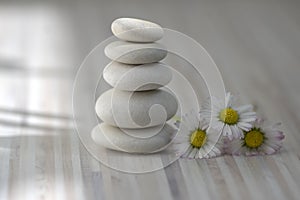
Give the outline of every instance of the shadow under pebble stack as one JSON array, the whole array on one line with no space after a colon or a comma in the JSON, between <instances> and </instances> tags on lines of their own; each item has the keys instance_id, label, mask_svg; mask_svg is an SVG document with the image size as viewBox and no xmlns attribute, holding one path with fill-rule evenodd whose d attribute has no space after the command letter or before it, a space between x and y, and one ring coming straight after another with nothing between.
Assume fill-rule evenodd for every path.
<instances>
[{"instance_id":1,"label":"shadow under pebble stack","mask_svg":"<svg viewBox=\"0 0 300 200\"><path fill-rule=\"evenodd\" d=\"M105 51L105 55L113 61L104 68L103 75L106 82L110 84L113 88L103 93L98 99L96 103L96 112L98 116L103 122L95 127L92 132L92 138L97 144L110 149L131 153L150 153L157 152L165 148L171 141L175 133L174 129L165 122L173 117L177 111L178 105L176 98L170 93L161 88L169 83L172 78L172 72L169 66L159 62L167 56L167 49L162 45L155 42L163 37L163 29L158 25L154 23L138 19L128 18L118 18L112 24L112 32L120 40L113 42L106 46Z\"/></svg>"}]
</instances>

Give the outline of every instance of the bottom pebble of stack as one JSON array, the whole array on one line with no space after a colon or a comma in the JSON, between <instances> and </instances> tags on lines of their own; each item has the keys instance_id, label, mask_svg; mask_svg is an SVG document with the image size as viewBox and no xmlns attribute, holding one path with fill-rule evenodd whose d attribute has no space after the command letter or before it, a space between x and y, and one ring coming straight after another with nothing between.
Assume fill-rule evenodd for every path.
<instances>
[{"instance_id":1,"label":"bottom pebble of stack","mask_svg":"<svg viewBox=\"0 0 300 200\"><path fill-rule=\"evenodd\" d=\"M169 125L167 123L158 127L154 127L139 129L121 129L117 127L111 126L105 123L101 123L94 128L91 133L92 138L96 144L109 149L131 153L153 153L158 152L166 148L170 144L176 133L175 129Z\"/></svg>"}]
</instances>

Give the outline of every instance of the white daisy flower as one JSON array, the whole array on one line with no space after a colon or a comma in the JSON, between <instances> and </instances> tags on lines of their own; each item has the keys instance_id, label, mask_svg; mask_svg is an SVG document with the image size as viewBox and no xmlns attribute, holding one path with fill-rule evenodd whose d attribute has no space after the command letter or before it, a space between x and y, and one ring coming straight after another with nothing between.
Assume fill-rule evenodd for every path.
<instances>
[{"instance_id":1,"label":"white daisy flower","mask_svg":"<svg viewBox=\"0 0 300 200\"><path fill-rule=\"evenodd\" d=\"M227 141L227 153L234 155L244 155L248 156L261 155L267 155L275 153L282 147L282 142L285 137L282 131L279 130L280 123L275 124L271 126L263 126L263 120L256 120L254 127L249 130L244 132L244 138L238 139L231 141Z\"/></svg>"},{"instance_id":2,"label":"white daisy flower","mask_svg":"<svg viewBox=\"0 0 300 200\"><path fill-rule=\"evenodd\" d=\"M222 154L223 148L220 142L218 142L220 136L219 132L215 131L208 131L208 123L204 122L204 120L200 120L199 114L194 111L190 112L182 117L180 122L176 121L175 125L179 127L179 132L174 142L177 147L177 153L183 158L188 158L192 159L201 158L210 158L218 156Z\"/></svg>"},{"instance_id":3,"label":"white daisy flower","mask_svg":"<svg viewBox=\"0 0 300 200\"><path fill-rule=\"evenodd\" d=\"M236 98L228 92L225 99L225 103L219 99L212 97L211 100L206 101L202 107L200 114L204 117L206 121L211 121L211 127L217 130L222 130L222 134L230 140L234 138L241 138L244 136L243 131L247 131L251 129L253 124L256 119L256 114L253 110L253 106L251 105L236 106L235 103Z\"/></svg>"}]
</instances>

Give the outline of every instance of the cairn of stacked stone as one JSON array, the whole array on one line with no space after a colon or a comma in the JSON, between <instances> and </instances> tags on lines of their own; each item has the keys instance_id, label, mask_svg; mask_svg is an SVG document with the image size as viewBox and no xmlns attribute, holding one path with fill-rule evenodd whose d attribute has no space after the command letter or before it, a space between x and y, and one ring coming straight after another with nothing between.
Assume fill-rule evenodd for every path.
<instances>
[{"instance_id":1,"label":"cairn of stacked stone","mask_svg":"<svg viewBox=\"0 0 300 200\"><path fill-rule=\"evenodd\" d=\"M159 62L167 56L167 49L157 41L163 37L164 32L161 26L151 22L143 20L131 18L119 18L113 22L111 28L113 33L119 40L108 44L105 49L105 55L113 61L104 68L103 77L105 81L113 87L101 95L97 100L95 108L98 116L103 122L97 125L92 132L92 138L96 144L111 149L131 153L150 153L157 152L165 148L171 141L174 134L174 129L165 122L173 117L177 111L178 105L176 98L169 92L162 88L170 82L172 78L172 72L169 66Z\"/></svg>"}]
</instances>

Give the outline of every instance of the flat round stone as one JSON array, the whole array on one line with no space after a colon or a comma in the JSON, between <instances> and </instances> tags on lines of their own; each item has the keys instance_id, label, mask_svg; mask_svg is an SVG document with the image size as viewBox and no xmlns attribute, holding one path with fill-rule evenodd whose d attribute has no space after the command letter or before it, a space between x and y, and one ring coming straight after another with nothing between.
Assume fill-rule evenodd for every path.
<instances>
[{"instance_id":1,"label":"flat round stone","mask_svg":"<svg viewBox=\"0 0 300 200\"><path fill-rule=\"evenodd\" d=\"M155 23L139 19L131 18L120 18L115 20L114 20L111 26L112 31L115 36L122 40L134 42L153 42L158 40L162 38L164 33L162 27Z\"/></svg>"},{"instance_id":2,"label":"flat round stone","mask_svg":"<svg viewBox=\"0 0 300 200\"><path fill-rule=\"evenodd\" d=\"M111 126L105 123L101 123L94 128L91 133L91 136L94 142L99 145L106 148L125 152L132 153L152 153L160 151L166 148L171 142L176 133L175 129L170 126L171 125L166 124L160 129L158 133L156 127L147 128L143 129L138 129L134 130L137 135L153 134L153 136L145 138L136 137L132 135L125 133L132 130L119 129L121 128Z\"/></svg>"},{"instance_id":3,"label":"flat round stone","mask_svg":"<svg viewBox=\"0 0 300 200\"><path fill-rule=\"evenodd\" d=\"M107 45L104 50L106 56L112 60L115 61L127 64L144 64L158 62L163 59L167 56L167 52L166 48L162 45L158 43L133 43L122 41L116 41Z\"/></svg>"},{"instance_id":4,"label":"flat round stone","mask_svg":"<svg viewBox=\"0 0 300 200\"><path fill-rule=\"evenodd\" d=\"M103 71L103 76L106 82L115 88L120 90L131 91L143 91L157 89L168 84L172 78L172 72L170 68L166 65L162 63L153 63L141 65L130 65L116 62L112 62L107 65Z\"/></svg>"},{"instance_id":5,"label":"flat round stone","mask_svg":"<svg viewBox=\"0 0 300 200\"><path fill-rule=\"evenodd\" d=\"M106 123L115 126L123 128L143 128L156 126L164 123L176 114L178 105L176 98L170 93L161 89L153 90L149 91L131 92L114 89L110 89L102 94L98 99L96 103L95 109L98 117Z\"/></svg>"}]
</instances>

